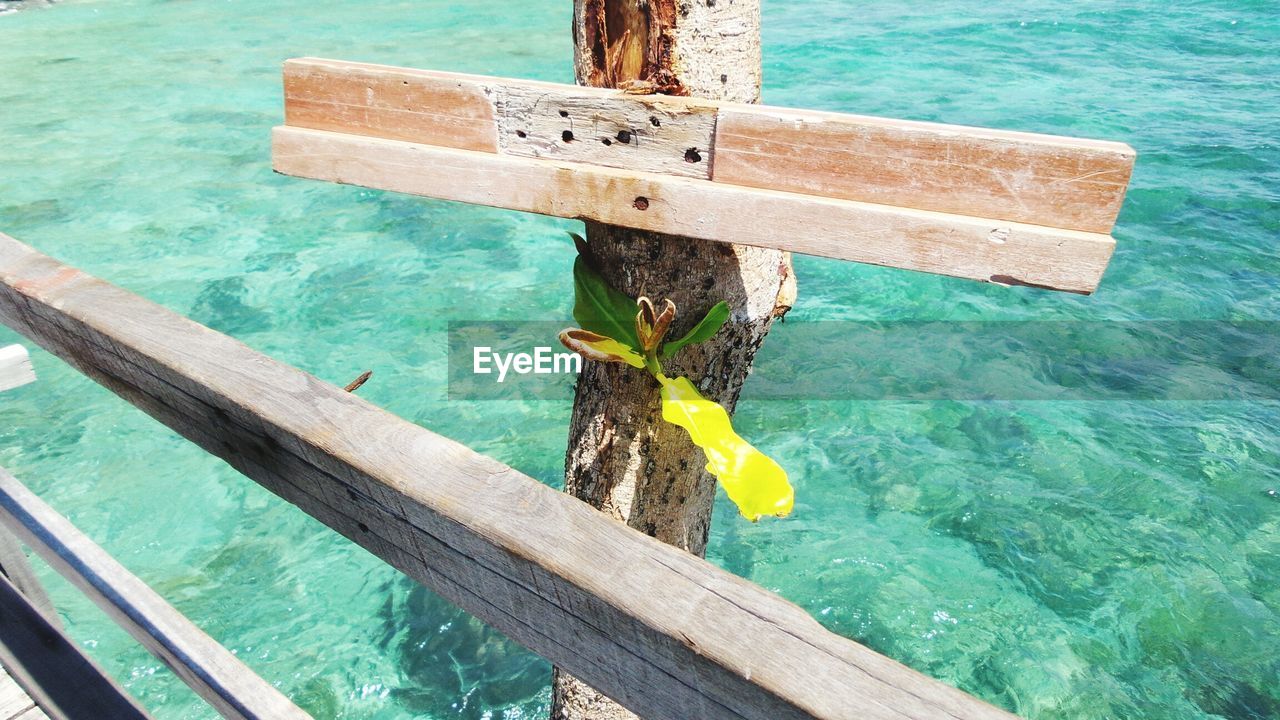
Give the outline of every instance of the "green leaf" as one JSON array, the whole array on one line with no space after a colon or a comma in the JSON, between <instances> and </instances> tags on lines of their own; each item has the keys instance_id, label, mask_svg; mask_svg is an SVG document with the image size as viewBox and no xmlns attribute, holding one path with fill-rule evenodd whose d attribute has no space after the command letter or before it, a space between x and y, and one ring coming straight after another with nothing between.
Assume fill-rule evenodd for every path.
<instances>
[{"instance_id":1,"label":"green leaf","mask_svg":"<svg viewBox=\"0 0 1280 720\"><path fill-rule=\"evenodd\" d=\"M790 513L794 504L794 493L783 467L739 437L732 428L728 414L723 407L702 397L689 380L683 377L672 379L658 375L661 384L662 412L664 420L684 428L698 447L702 448L707 459L706 469L716 476L743 516L754 523L764 515L783 517Z\"/></svg>"},{"instance_id":2,"label":"green leaf","mask_svg":"<svg viewBox=\"0 0 1280 720\"><path fill-rule=\"evenodd\" d=\"M587 330L573 328L562 330L559 336L560 341L568 348L579 354L586 359L595 361L624 363L639 369L644 368L645 364L644 359L631 348L616 340Z\"/></svg>"},{"instance_id":3,"label":"green leaf","mask_svg":"<svg viewBox=\"0 0 1280 720\"><path fill-rule=\"evenodd\" d=\"M661 355L662 358L670 357L687 345L699 343L707 340L714 336L727 320L730 314L730 309L727 301L721 301L711 308L700 322L681 338L664 344Z\"/></svg>"},{"instance_id":4,"label":"green leaf","mask_svg":"<svg viewBox=\"0 0 1280 720\"><path fill-rule=\"evenodd\" d=\"M636 302L613 288L597 273L592 269L583 257L579 256L575 261L574 270L575 298L574 317L582 328L604 336L616 339L634 349L640 346L635 330Z\"/></svg>"}]
</instances>

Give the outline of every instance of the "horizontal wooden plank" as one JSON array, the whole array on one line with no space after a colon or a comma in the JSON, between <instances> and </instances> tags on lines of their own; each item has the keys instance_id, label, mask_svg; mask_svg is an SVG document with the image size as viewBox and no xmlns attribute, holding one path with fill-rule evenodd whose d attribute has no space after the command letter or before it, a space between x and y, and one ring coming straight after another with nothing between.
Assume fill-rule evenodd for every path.
<instances>
[{"instance_id":1,"label":"horizontal wooden plank","mask_svg":"<svg viewBox=\"0 0 1280 720\"><path fill-rule=\"evenodd\" d=\"M1084 293L1094 290L1115 248L1110 236L742 187L649 173L472 152L376 138L279 126L273 134L273 163L278 173L562 217L579 218L696 238L758 246L986 281Z\"/></svg>"},{"instance_id":2,"label":"horizontal wooden plank","mask_svg":"<svg viewBox=\"0 0 1280 720\"><path fill-rule=\"evenodd\" d=\"M0 349L0 392L12 389L34 382L36 378L28 353L25 348L20 345L10 345Z\"/></svg>"},{"instance_id":3,"label":"horizontal wooden plank","mask_svg":"<svg viewBox=\"0 0 1280 720\"><path fill-rule=\"evenodd\" d=\"M8 473L0 467L0 522L24 541L72 583L218 711L223 717L241 720L311 720L309 716L169 604L165 600Z\"/></svg>"},{"instance_id":4,"label":"horizontal wooden plank","mask_svg":"<svg viewBox=\"0 0 1280 720\"><path fill-rule=\"evenodd\" d=\"M150 716L112 679L70 639L48 621L5 576L0 575L0 664L44 712L56 720L81 720L104 718L115 720L149 720Z\"/></svg>"},{"instance_id":5,"label":"horizontal wooden plank","mask_svg":"<svg viewBox=\"0 0 1280 720\"><path fill-rule=\"evenodd\" d=\"M1110 233L1122 203L1136 154L1122 143L655 95L639 96L597 88L307 58L285 63L286 125L449 147L580 162L639 171L709 179L722 183L1096 233ZM474 142L458 143L459 128L473 128Z\"/></svg>"},{"instance_id":6,"label":"horizontal wooden plank","mask_svg":"<svg viewBox=\"0 0 1280 720\"><path fill-rule=\"evenodd\" d=\"M492 104L481 85L469 77L392 68L376 73L358 64L291 61L285 64L284 83L286 123L293 126L348 132L420 142L427 138L437 145L471 150L497 152L496 128Z\"/></svg>"},{"instance_id":7,"label":"horizontal wooden plank","mask_svg":"<svg viewBox=\"0 0 1280 720\"><path fill-rule=\"evenodd\" d=\"M1122 204L1136 155L1124 144L926 123L763 107L721 107L717 125L715 181L735 184L1100 233L1111 231Z\"/></svg>"},{"instance_id":8,"label":"horizontal wooden plank","mask_svg":"<svg viewBox=\"0 0 1280 720\"><path fill-rule=\"evenodd\" d=\"M286 125L528 157L541 157L701 178L709 177L717 108L709 103L683 98L625 95L601 89L309 58L289 60L284 65Z\"/></svg>"},{"instance_id":9,"label":"horizontal wooden plank","mask_svg":"<svg viewBox=\"0 0 1280 720\"><path fill-rule=\"evenodd\" d=\"M10 238L0 236L0 319L234 467L486 622L650 720L837 718L1007 718L1011 716L822 628L801 609L753 584L628 528L586 505L474 451L387 413L354 396L100 280L68 268Z\"/></svg>"}]
</instances>

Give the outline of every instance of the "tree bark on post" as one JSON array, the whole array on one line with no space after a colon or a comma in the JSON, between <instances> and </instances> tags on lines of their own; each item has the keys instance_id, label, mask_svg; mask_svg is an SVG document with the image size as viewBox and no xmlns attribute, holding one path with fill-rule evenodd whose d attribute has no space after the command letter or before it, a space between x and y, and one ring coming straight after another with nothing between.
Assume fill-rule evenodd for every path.
<instances>
[{"instance_id":1,"label":"tree bark on post","mask_svg":"<svg viewBox=\"0 0 1280 720\"><path fill-rule=\"evenodd\" d=\"M566 456L566 491L644 532L700 556L705 553L716 481L704 468L704 458L683 429L662 421L658 386L649 375L624 365L588 362L578 382ZM773 321L789 310L796 291L788 254L776 250L720 244L587 222L587 240L592 263L611 285L631 297L670 298L679 309L670 337L681 337L718 301L727 301L733 310L729 321L713 340L687 348L665 363L668 376L687 375L707 398L719 402L732 412L754 357ZM578 84L747 102L758 102L761 72L760 0L574 0L575 67ZM557 669L554 676L553 720L597 720L636 717L595 690ZM692 156L715 162L708 147ZM644 132L661 132L656 127L636 129L642 142Z\"/></svg>"}]
</instances>

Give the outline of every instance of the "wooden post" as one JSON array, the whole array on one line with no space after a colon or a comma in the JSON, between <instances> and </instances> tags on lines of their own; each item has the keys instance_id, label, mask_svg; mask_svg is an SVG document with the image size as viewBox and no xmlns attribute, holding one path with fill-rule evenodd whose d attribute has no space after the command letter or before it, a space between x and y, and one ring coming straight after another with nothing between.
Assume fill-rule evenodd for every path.
<instances>
[{"instance_id":1,"label":"wooden post","mask_svg":"<svg viewBox=\"0 0 1280 720\"><path fill-rule=\"evenodd\" d=\"M701 455L683 430L661 420L658 386L647 375L613 364L587 363L578 383L566 457L566 491L647 534L700 556L705 553L716 482L702 467ZM593 263L613 286L631 297L671 298L679 309L672 336L683 334L712 306L723 299L732 306L732 319L713 340L690 349L669 363L673 372L697 380L704 394L732 411L756 353L775 318L787 312L796 293L788 254L777 250L707 242L587 222L587 239ZM574 0L575 67L578 84L602 87L626 87L740 102L758 102L761 72L759 0L711 3L664 0ZM556 669L552 718L568 720L636 717L591 688ZM645 127L638 127L633 140L644 143Z\"/></svg>"}]
</instances>

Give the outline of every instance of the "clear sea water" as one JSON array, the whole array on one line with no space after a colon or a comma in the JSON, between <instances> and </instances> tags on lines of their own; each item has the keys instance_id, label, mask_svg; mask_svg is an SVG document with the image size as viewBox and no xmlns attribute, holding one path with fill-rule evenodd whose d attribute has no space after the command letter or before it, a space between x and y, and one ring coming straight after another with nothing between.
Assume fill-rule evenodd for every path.
<instances>
[{"instance_id":1,"label":"clear sea water","mask_svg":"<svg viewBox=\"0 0 1280 720\"><path fill-rule=\"evenodd\" d=\"M560 481L569 404L447 400L445 330L449 320L567 320L572 250L561 232L575 223L279 177L269 171L268 130L281 119L280 61L303 54L570 82L569 0L439 2L292 0L72 0L0 15L0 230L336 383L376 369L362 395L398 414L469 444L553 485ZM709 558L801 604L832 629L1029 718L1280 718L1280 505L1280 403L1130 400L1037 402L769 400L754 397L749 383L736 420L741 432L788 466L800 496L796 514L783 522L743 523L721 498ZM1089 298L993 286L811 258L796 259L802 293L791 320L1265 320L1280 320L1280 6L1273 0L1023 2L766 0L765 97L769 103L1123 140L1141 155L1116 235L1120 246L1100 292ZM197 622L319 718L536 718L545 714L549 668L42 352L33 356L42 381L1 398L0 461ZM213 717L213 713L59 578L43 572L75 637L162 719ZM781 327L771 342L779 352L805 355ZM0 345L20 339L0 329Z\"/></svg>"}]
</instances>

